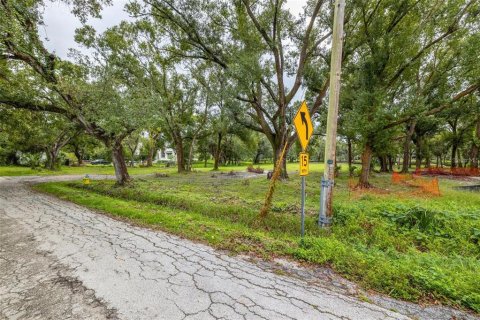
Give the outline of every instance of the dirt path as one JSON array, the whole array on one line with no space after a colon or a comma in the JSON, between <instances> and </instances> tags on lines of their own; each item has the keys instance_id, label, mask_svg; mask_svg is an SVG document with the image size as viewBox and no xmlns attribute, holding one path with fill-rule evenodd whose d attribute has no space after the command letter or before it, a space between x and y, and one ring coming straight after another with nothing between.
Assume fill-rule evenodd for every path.
<instances>
[{"instance_id":1,"label":"dirt path","mask_svg":"<svg viewBox=\"0 0 480 320\"><path fill-rule=\"evenodd\" d=\"M26 183L30 181L63 180L76 178L70 177L39 177L0 178L0 319L216 319L393 319L450 319L453 311L440 308L423 309L417 306L379 297L375 304L362 301L343 291L326 288L332 284L307 281L311 271L291 266L294 277L272 273L268 264L250 262L241 257L230 257L207 246L164 233L138 228L93 212L82 207L31 191ZM455 319L475 318L457 313Z\"/></svg>"}]
</instances>

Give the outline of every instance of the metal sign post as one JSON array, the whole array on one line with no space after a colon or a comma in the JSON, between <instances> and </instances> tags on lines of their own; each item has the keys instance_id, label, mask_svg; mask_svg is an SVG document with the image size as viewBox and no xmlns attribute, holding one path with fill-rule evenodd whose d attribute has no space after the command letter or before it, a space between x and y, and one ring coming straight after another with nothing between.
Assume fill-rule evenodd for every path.
<instances>
[{"instance_id":1,"label":"metal sign post","mask_svg":"<svg viewBox=\"0 0 480 320\"><path fill-rule=\"evenodd\" d=\"M304 237L305 231L305 193L306 181L305 177L307 176L309 172L308 168L309 160L309 155L305 151L308 145L309 140L313 132L313 127L309 111L305 101L304 101L300 107L294 119L294 123L300 143L302 147L302 151L299 156L300 163L301 189L301 232L302 242Z\"/></svg>"},{"instance_id":2,"label":"metal sign post","mask_svg":"<svg viewBox=\"0 0 480 320\"><path fill-rule=\"evenodd\" d=\"M305 176L302 176L301 179L301 235L302 239L304 238L305 224Z\"/></svg>"},{"instance_id":3,"label":"metal sign post","mask_svg":"<svg viewBox=\"0 0 480 320\"><path fill-rule=\"evenodd\" d=\"M305 226L304 228L305 220L305 191L306 183L305 178L308 174L309 172L308 168L309 164L309 154L305 152L301 152L299 157L300 161L300 165L301 187L301 235L302 239L304 236L304 232Z\"/></svg>"}]
</instances>

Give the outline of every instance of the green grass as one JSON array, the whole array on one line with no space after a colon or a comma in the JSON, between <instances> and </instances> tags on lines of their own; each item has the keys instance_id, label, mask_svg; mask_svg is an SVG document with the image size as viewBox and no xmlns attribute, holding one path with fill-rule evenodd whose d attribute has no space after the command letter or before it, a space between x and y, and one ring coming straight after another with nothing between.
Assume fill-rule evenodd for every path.
<instances>
[{"instance_id":1,"label":"green grass","mask_svg":"<svg viewBox=\"0 0 480 320\"><path fill-rule=\"evenodd\" d=\"M86 174L95 175L114 175L114 168L110 165L86 165L88 166L76 167L69 167L63 166L58 170L49 170L44 168L32 169L28 167L16 166L0 166L0 176L17 176L40 175L82 175ZM155 165L151 167L129 167L128 172L132 175L140 175L151 174L159 171L166 172L175 172L177 168L173 167L167 168L163 165ZM223 171L231 170L231 167L222 167ZM210 169L199 168L194 170L200 170L205 171ZM243 169L246 167L236 167L235 168Z\"/></svg>"},{"instance_id":2,"label":"green grass","mask_svg":"<svg viewBox=\"0 0 480 320\"><path fill-rule=\"evenodd\" d=\"M18 166L0 166L0 176L17 176L40 175L82 175L86 174L95 175L114 175L114 168L110 165L86 165L88 166L76 167L69 167L63 166L58 170L53 171L42 168L32 169L28 167ZM144 175L159 172L175 173L177 169L174 167L165 168L164 165L157 164L151 167L129 167L128 172L132 175ZM245 171L247 167L250 163L243 163L239 165L221 166L218 171L220 172L239 171ZM193 171L204 172L212 171L213 167L213 162L208 162L206 168L203 162L198 162L193 165ZM323 163L311 163L310 170L319 172L324 168ZM287 170L290 172L298 171L298 163L287 163ZM269 163L256 165L254 167L260 167L267 171L273 169L273 164Z\"/></svg>"},{"instance_id":3,"label":"green grass","mask_svg":"<svg viewBox=\"0 0 480 320\"><path fill-rule=\"evenodd\" d=\"M338 178L335 192L334 225L330 230L317 229L316 223L321 165L317 164L311 167L312 174L307 177L306 236L302 245L299 238L300 180L296 174L290 180L278 183L271 214L262 224L256 218L268 186L267 179L229 179L225 173L200 172L180 175L168 170L168 177L156 178L138 178L127 187L115 187L112 181L95 181L91 186L84 186L79 182L45 183L34 188L142 225L163 230L234 252L247 252L265 257L283 256L316 264L329 266L347 278L357 282L367 289L373 289L401 299L413 301L435 299L451 305L462 306L480 312L480 194L451 189L460 182L441 180L442 197L428 196L408 187L391 184L389 175L379 175L371 179L377 190L369 192L349 191L347 177ZM297 163L288 168L292 171L297 170Z\"/></svg>"},{"instance_id":4,"label":"green grass","mask_svg":"<svg viewBox=\"0 0 480 320\"><path fill-rule=\"evenodd\" d=\"M112 166L94 165L86 165L88 166L76 167L69 167L63 166L58 170L54 170L54 171L43 168L31 169L33 168L18 166L0 166L0 176L18 176L39 175L43 176L46 175L72 175L97 174L114 175L114 169ZM158 170L158 167L153 167L151 168L131 168L129 171L133 174L147 174L155 172L155 170Z\"/></svg>"}]
</instances>

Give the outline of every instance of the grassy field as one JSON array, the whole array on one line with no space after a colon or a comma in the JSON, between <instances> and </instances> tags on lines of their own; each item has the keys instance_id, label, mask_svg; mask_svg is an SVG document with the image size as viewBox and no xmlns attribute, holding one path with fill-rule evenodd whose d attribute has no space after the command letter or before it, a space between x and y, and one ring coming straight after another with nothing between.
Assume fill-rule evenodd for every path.
<instances>
[{"instance_id":1,"label":"grassy field","mask_svg":"<svg viewBox=\"0 0 480 320\"><path fill-rule=\"evenodd\" d=\"M63 166L58 170L53 171L42 168L32 169L28 167L16 166L0 166L0 176L14 176L37 175L82 175L86 174L95 175L114 175L114 168L110 165L87 165L80 167L69 167ZM131 175L142 175L155 173L160 170L163 172L176 172L176 167L165 168L165 165L155 165L152 167L129 167L128 170ZM226 171L234 169L241 170L245 169L247 166L238 166L233 167L222 167L221 170ZM194 169L204 171L211 170L212 167L205 168L200 164L195 164Z\"/></svg>"},{"instance_id":2,"label":"grassy field","mask_svg":"<svg viewBox=\"0 0 480 320\"><path fill-rule=\"evenodd\" d=\"M315 264L329 266L347 278L357 282L367 289L373 289L404 300L429 302L438 301L452 305L466 307L480 313L480 194L471 192L457 191L451 188L463 182L440 180L442 196L432 196L405 185L392 185L389 175L377 175L371 179L376 189L369 191L350 191L345 171L338 180L335 195L335 220L331 230L320 230L316 225L321 165L316 164L311 167L312 174L307 177L306 234L304 242L300 242L300 178L295 174L288 180L278 184L270 216L263 223L256 218L268 185L266 178L250 179L236 178L224 173L200 172L179 175L167 169L168 177L137 178L130 186L116 188L111 181L95 181L91 186L84 186L79 182L49 183L35 186L40 190L145 226L163 230L234 252L245 252L265 257L282 256ZM289 169L296 170L298 165L294 164Z\"/></svg>"},{"instance_id":3,"label":"grassy field","mask_svg":"<svg viewBox=\"0 0 480 320\"><path fill-rule=\"evenodd\" d=\"M0 176L14 176L37 175L81 175L88 174L93 175L114 174L114 168L110 165L86 165L88 166L76 167L69 167L63 166L58 170L53 171L42 168L32 169L28 167L16 166L0 166ZM175 173L177 169L173 167L166 168L165 165L156 164L152 167L129 167L128 170L131 175L144 175L159 172ZM223 166L219 168L219 172L240 171L245 171L249 163L242 163L241 165ZM204 172L212 171L213 167L213 162L208 162L206 168L203 162L201 163L195 163L193 166L193 171ZM311 170L319 172L323 170L323 163L311 163ZM298 171L298 163L287 163L287 171L292 172ZM273 170L273 164L268 163L266 164L255 165L255 167L260 167L266 170Z\"/></svg>"}]
</instances>

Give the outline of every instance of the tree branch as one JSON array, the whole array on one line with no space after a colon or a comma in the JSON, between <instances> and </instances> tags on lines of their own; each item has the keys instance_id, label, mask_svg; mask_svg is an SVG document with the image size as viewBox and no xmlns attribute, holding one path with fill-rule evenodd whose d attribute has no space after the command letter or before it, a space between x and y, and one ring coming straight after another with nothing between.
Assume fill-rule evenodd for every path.
<instances>
[{"instance_id":1,"label":"tree branch","mask_svg":"<svg viewBox=\"0 0 480 320\"><path fill-rule=\"evenodd\" d=\"M450 35L454 33L459 30L458 23L467 11L467 9L475 2L472 0L462 9L452 23L444 33L435 39L431 41L426 45L413 57L397 70L397 71L387 83L387 87L389 87L401 76L403 72L422 56L424 52L434 45L438 43Z\"/></svg>"},{"instance_id":2,"label":"tree branch","mask_svg":"<svg viewBox=\"0 0 480 320\"><path fill-rule=\"evenodd\" d=\"M45 112L50 112L64 115L71 119L72 116L68 110L58 107L52 104L46 104L46 105L29 102L21 101L5 98L0 98L0 104L6 105L18 109L23 109L32 111Z\"/></svg>"},{"instance_id":3,"label":"tree branch","mask_svg":"<svg viewBox=\"0 0 480 320\"><path fill-rule=\"evenodd\" d=\"M290 91L287 95L285 99L286 105L292 100L299 88L301 84L305 65L307 58L308 60L307 52L310 41L310 36L317 16L323 3L323 0L317 0L317 2L313 12L306 30L299 58L298 67L294 84Z\"/></svg>"},{"instance_id":4,"label":"tree branch","mask_svg":"<svg viewBox=\"0 0 480 320\"><path fill-rule=\"evenodd\" d=\"M438 113L448 108L455 102L472 93L480 88L480 82L477 83L470 86L464 90L458 93L447 103L443 105L420 114L420 116L430 116ZM389 129L409 121L416 117L415 115L411 115L390 123L384 126L383 129Z\"/></svg>"}]
</instances>

